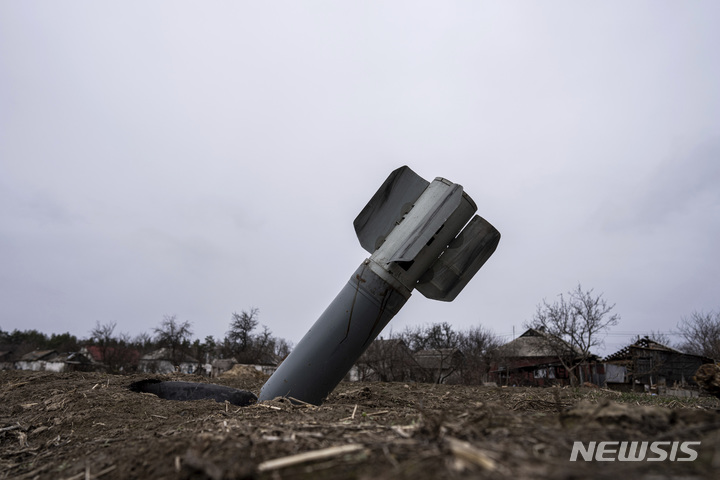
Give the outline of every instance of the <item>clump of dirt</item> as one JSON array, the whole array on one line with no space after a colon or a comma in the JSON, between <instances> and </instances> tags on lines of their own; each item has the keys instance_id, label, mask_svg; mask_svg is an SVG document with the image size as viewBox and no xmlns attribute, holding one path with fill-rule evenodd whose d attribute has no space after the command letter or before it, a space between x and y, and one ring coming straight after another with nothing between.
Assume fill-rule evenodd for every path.
<instances>
[{"instance_id":1,"label":"clump of dirt","mask_svg":"<svg viewBox=\"0 0 720 480\"><path fill-rule=\"evenodd\" d=\"M668 429L671 424L671 410L663 407L615 403L606 399L597 403L583 401L560 415L561 422L564 426L581 427L595 426L600 427L622 427L645 433L654 434Z\"/></svg>"},{"instance_id":2,"label":"clump of dirt","mask_svg":"<svg viewBox=\"0 0 720 480\"><path fill-rule=\"evenodd\" d=\"M705 391L719 398L720 398L720 364L705 364L700 367L696 373L694 379Z\"/></svg>"},{"instance_id":3,"label":"clump of dirt","mask_svg":"<svg viewBox=\"0 0 720 480\"><path fill-rule=\"evenodd\" d=\"M612 392L601 389L537 389L390 383L342 383L322 406L298 405L280 399L243 407L206 400L184 402L161 399L152 394L131 392L127 386L142 379L211 382L205 377L178 374L117 376L95 373L60 373L0 371L0 478L37 479L265 479L323 478L422 479L488 478L495 479L606 478L615 480L619 474L629 474L631 478L715 478L720 461L720 401L712 397L680 400ZM573 442L632 441L699 441L698 458L692 462L570 462ZM211 379L215 383L258 393L265 379L242 375Z\"/></svg>"}]
</instances>

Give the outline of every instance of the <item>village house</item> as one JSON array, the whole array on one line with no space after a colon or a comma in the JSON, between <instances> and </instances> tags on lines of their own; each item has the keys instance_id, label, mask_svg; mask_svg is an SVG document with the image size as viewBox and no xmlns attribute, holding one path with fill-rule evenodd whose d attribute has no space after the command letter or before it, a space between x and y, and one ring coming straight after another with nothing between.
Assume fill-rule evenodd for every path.
<instances>
[{"instance_id":1,"label":"village house","mask_svg":"<svg viewBox=\"0 0 720 480\"><path fill-rule=\"evenodd\" d=\"M399 339L385 339L379 338L372 342L368 348L361 356L348 374L349 381L409 381L413 379L413 375L418 366L411 352L403 340Z\"/></svg>"},{"instance_id":2,"label":"village house","mask_svg":"<svg viewBox=\"0 0 720 480\"><path fill-rule=\"evenodd\" d=\"M171 350L167 348L161 348L140 357L138 368L139 371L147 373L156 373L163 374L175 372L182 373L191 374L196 372L200 366L200 362L196 359L188 355L179 355L179 360L173 360L173 356Z\"/></svg>"},{"instance_id":3,"label":"village house","mask_svg":"<svg viewBox=\"0 0 720 480\"><path fill-rule=\"evenodd\" d=\"M499 347L496 361L491 370L491 378L499 385L532 386L566 385L571 383L570 373L561 361L557 349L552 347L563 341L556 338L549 338L547 333L531 328L514 340ZM589 382L596 385L602 385L604 381L604 370L603 365L597 362L598 358L593 355L580 365L582 358L580 352L567 345L566 352L565 365L572 365L579 383Z\"/></svg>"},{"instance_id":4,"label":"village house","mask_svg":"<svg viewBox=\"0 0 720 480\"><path fill-rule=\"evenodd\" d=\"M413 356L417 365L416 369L415 378L419 381L442 384L458 384L462 382L461 368L465 359L464 355L458 348L440 348L438 349L430 349L417 351Z\"/></svg>"},{"instance_id":5,"label":"village house","mask_svg":"<svg viewBox=\"0 0 720 480\"><path fill-rule=\"evenodd\" d=\"M80 352L84 354L91 359L97 371L105 370L111 372L120 372L125 373L137 371L140 357L140 352L136 349L123 346L106 346L90 345L81 348Z\"/></svg>"},{"instance_id":6,"label":"village house","mask_svg":"<svg viewBox=\"0 0 720 480\"><path fill-rule=\"evenodd\" d=\"M380 338L373 342L358 360L348 374L347 379L351 381L391 381L458 384L462 382L462 367L465 361L465 357L461 351L455 348L426 349L413 353L401 339L384 339Z\"/></svg>"},{"instance_id":7,"label":"village house","mask_svg":"<svg viewBox=\"0 0 720 480\"><path fill-rule=\"evenodd\" d=\"M279 358L275 354L270 354L258 359L258 362L254 364L241 364L234 358L215 359L205 367L211 377L218 377L232 370L237 365L241 365L245 367L251 368L268 376L272 375L277 369L280 362Z\"/></svg>"},{"instance_id":8,"label":"village house","mask_svg":"<svg viewBox=\"0 0 720 480\"><path fill-rule=\"evenodd\" d=\"M707 363L714 363L713 359L701 356L684 353L650 339L646 336L608 356L604 360L606 364L606 379L607 387L618 390L633 391L647 391L659 389L659 393L669 393L665 389L677 389L698 388L693 377L700 366Z\"/></svg>"},{"instance_id":9,"label":"village house","mask_svg":"<svg viewBox=\"0 0 720 480\"><path fill-rule=\"evenodd\" d=\"M257 357L254 364L247 364L264 374L269 376L273 374L278 368L282 360L279 356L271 352L266 352L258 357Z\"/></svg>"},{"instance_id":10,"label":"village house","mask_svg":"<svg viewBox=\"0 0 720 480\"><path fill-rule=\"evenodd\" d=\"M66 354L65 363L65 371L78 371L87 372L96 370L94 363L88 356L82 353L76 352Z\"/></svg>"},{"instance_id":11,"label":"village house","mask_svg":"<svg viewBox=\"0 0 720 480\"><path fill-rule=\"evenodd\" d=\"M65 366L62 358L56 350L35 350L22 356L19 361L15 362L15 368L21 370L44 371L63 372Z\"/></svg>"},{"instance_id":12,"label":"village house","mask_svg":"<svg viewBox=\"0 0 720 480\"><path fill-rule=\"evenodd\" d=\"M20 370L45 371L59 372L74 371L88 371L92 370L92 363L90 359L81 353L69 353L61 354L54 350L36 350L23 355L19 360L14 363L14 368Z\"/></svg>"}]
</instances>

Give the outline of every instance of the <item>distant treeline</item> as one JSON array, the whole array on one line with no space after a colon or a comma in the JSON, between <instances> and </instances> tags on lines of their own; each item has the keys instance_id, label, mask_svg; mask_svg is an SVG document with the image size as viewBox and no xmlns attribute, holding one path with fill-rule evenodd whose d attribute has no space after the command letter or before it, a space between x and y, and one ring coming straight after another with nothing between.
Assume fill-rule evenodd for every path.
<instances>
[{"instance_id":1,"label":"distant treeline","mask_svg":"<svg viewBox=\"0 0 720 480\"><path fill-rule=\"evenodd\" d=\"M0 351L3 355L3 361L19 361L25 354L39 350L55 350L60 353L79 352L85 347L94 347L93 351L111 372L132 371L139 357L161 348L167 349L173 361L180 363L189 356L203 364L218 358L234 358L241 363L276 363L290 353L291 345L283 339L275 337L265 325L257 334L259 309L253 308L248 311L232 314L229 329L223 337L206 336L203 340L193 338L192 323L185 321L180 321L174 316L165 316L158 326L153 329L152 333L144 332L134 337L127 333L118 333L115 321L103 324L98 322L86 338L79 338L69 333L47 335L34 329L25 331L17 330L8 332L0 328Z\"/></svg>"},{"instance_id":2,"label":"distant treeline","mask_svg":"<svg viewBox=\"0 0 720 480\"><path fill-rule=\"evenodd\" d=\"M0 349L4 349L10 346L20 347L27 352L35 350L56 350L60 352L73 352L79 350L80 346L82 342L76 336L69 333L56 334L54 333L48 335L33 329L22 331L16 329L11 332L3 331L0 327Z\"/></svg>"}]
</instances>

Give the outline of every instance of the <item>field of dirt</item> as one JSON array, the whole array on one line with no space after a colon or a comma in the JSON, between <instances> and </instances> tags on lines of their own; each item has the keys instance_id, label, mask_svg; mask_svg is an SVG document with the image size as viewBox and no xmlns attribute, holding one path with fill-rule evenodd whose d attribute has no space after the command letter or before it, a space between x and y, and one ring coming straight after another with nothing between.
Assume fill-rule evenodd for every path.
<instances>
[{"instance_id":1,"label":"field of dirt","mask_svg":"<svg viewBox=\"0 0 720 480\"><path fill-rule=\"evenodd\" d=\"M493 479L598 478L618 480L618 474L630 479L693 478L720 478L720 401L710 396L684 400L612 392L600 389L549 388L537 389L390 383L342 383L322 406L296 405L278 400L241 408L208 400L185 402L163 400L151 394L130 392L127 386L145 378L208 382L207 378L183 375L162 376L152 375L114 376L97 373L66 373L2 371L0 375L0 479L251 479L429 479L488 478ZM632 441L701 441L696 461L569 462L573 442ZM240 374L211 380L218 384L259 392L263 377Z\"/></svg>"}]
</instances>

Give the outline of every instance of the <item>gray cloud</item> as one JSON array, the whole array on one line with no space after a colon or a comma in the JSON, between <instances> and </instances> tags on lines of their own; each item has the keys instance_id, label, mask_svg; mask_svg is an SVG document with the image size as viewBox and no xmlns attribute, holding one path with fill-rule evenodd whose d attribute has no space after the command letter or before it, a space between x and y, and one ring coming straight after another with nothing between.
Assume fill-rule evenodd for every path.
<instances>
[{"instance_id":1,"label":"gray cloud","mask_svg":"<svg viewBox=\"0 0 720 480\"><path fill-rule=\"evenodd\" d=\"M194 322L196 335L224 334L231 312L257 305L263 321L277 334L297 342L365 256L352 231L352 220L390 171L405 163L427 179L440 175L462 184L477 202L480 213L504 233L498 251L455 303L439 304L414 296L392 327L449 319L461 328L482 323L507 336L531 316L537 303L582 283L605 293L623 317L623 330L672 329L681 315L719 307L713 287L720 263L712 243L718 232L718 132L720 67L716 59L718 6L710 4L656 4L539 5L402 3L335 5L314 3L199 5L181 2L144 4L142 13L124 3L45 3L36 8L20 2L0 5L0 286L0 329L30 328L86 334L97 321L117 321L124 332L147 331L169 313Z\"/></svg>"}]
</instances>

